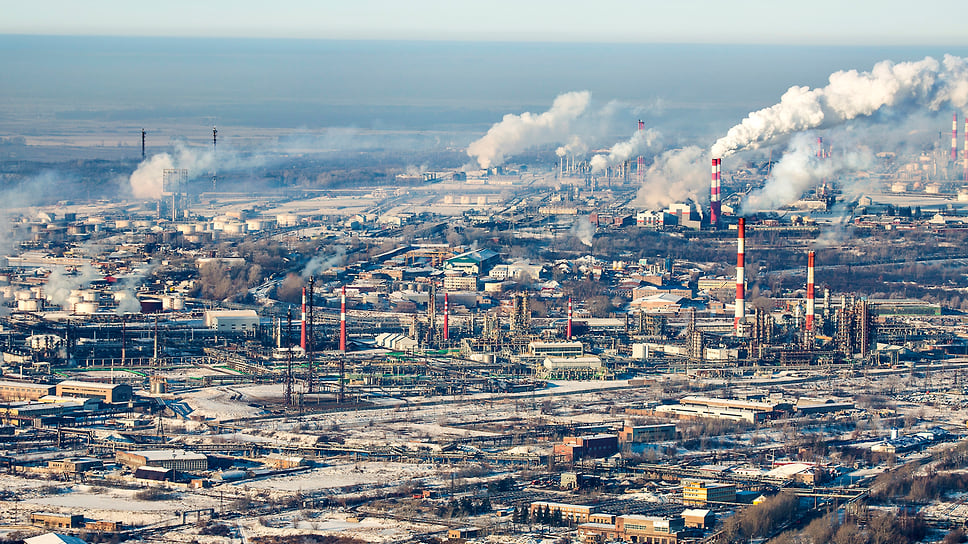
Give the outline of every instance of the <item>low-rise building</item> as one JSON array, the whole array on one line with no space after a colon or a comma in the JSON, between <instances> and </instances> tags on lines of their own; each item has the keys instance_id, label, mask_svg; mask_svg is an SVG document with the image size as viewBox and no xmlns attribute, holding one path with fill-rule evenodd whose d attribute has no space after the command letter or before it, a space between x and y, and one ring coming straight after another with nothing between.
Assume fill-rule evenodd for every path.
<instances>
[{"instance_id":1,"label":"low-rise building","mask_svg":"<svg viewBox=\"0 0 968 544\"><path fill-rule=\"evenodd\" d=\"M530 504L529 515L531 519L535 519L542 512L552 516L559 512L562 520L567 522L582 523L589 522L590 516L596 512L596 507L593 505L581 505L562 503L543 501L535 501Z\"/></svg>"},{"instance_id":2,"label":"low-rise building","mask_svg":"<svg viewBox=\"0 0 968 544\"><path fill-rule=\"evenodd\" d=\"M208 458L204 455L183 450L141 450L139 451L116 451L116 460L120 463L133 469L146 465L184 471L208 470Z\"/></svg>"},{"instance_id":3,"label":"low-rise building","mask_svg":"<svg viewBox=\"0 0 968 544\"><path fill-rule=\"evenodd\" d=\"M618 452L618 436L613 434L601 434L572 437L565 437L563 443L554 445L554 456L565 463L578 461L584 459L591 459L607 457L613 455Z\"/></svg>"},{"instance_id":4,"label":"low-rise building","mask_svg":"<svg viewBox=\"0 0 968 544\"><path fill-rule=\"evenodd\" d=\"M84 516L79 514L67 514L47 512L33 512L30 516L30 524L50 529L62 529L81 528L84 523Z\"/></svg>"},{"instance_id":5,"label":"low-rise building","mask_svg":"<svg viewBox=\"0 0 968 544\"><path fill-rule=\"evenodd\" d=\"M735 502L736 498L736 486L732 484L721 483L702 480L683 480L682 501L684 505L693 505L700 506L710 503Z\"/></svg>"},{"instance_id":6,"label":"low-rise building","mask_svg":"<svg viewBox=\"0 0 968 544\"><path fill-rule=\"evenodd\" d=\"M649 425L639 426L625 425L622 431L619 432L619 438L621 442L630 443L644 443L661 442L675 440L676 436L676 424L658 424L656 425Z\"/></svg>"},{"instance_id":7,"label":"low-rise building","mask_svg":"<svg viewBox=\"0 0 968 544\"><path fill-rule=\"evenodd\" d=\"M56 385L56 395L63 397L96 398L108 404L113 404L127 402L131 400L133 394L131 386L126 384L115 384L67 380L61 382Z\"/></svg>"}]
</instances>

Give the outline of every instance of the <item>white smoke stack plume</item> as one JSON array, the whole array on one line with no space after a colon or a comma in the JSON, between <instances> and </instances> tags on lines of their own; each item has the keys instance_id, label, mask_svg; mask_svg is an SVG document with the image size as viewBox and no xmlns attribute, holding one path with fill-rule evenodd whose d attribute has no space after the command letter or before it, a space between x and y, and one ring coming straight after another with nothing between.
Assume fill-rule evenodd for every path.
<instances>
[{"instance_id":1,"label":"white smoke stack plume","mask_svg":"<svg viewBox=\"0 0 968 544\"><path fill-rule=\"evenodd\" d=\"M826 159L818 159L814 146L815 141L806 133L794 137L784 155L774 166L764 187L749 194L742 204L742 213L772 210L791 204L801 198L804 192L815 186L823 179L855 171L866 169L872 166L874 158L869 151L860 150L837 154ZM840 181L846 193L853 194L854 190L848 178Z\"/></svg>"},{"instance_id":2,"label":"white smoke stack plume","mask_svg":"<svg viewBox=\"0 0 968 544\"><path fill-rule=\"evenodd\" d=\"M674 203L689 200L699 201L708 194L709 178L705 175L707 160L703 150L695 145L684 148L669 150L656 157L653 163L645 173L643 184L638 191L632 205L639 208L656 209Z\"/></svg>"},{"instance_id":3,"label":"white smoke stack plume","mask_svg":"<svg viewBox=\"0 0 968 544\"><path fill-rule=\"evenodd\" d=\"M934 112L943 106L964 107L968 102L968 62L963 58L947 54L941 62L929 57L919 61L895 63L886 60L876 64L870 72L839 71L829 75L829 83L825 87L812 89L804 86L793 86L785 92L779 103L751 113L739 124L733 127L712 146L712 157L726 157L738 151L757 148L787 134L822 127L831 127L856 118L869 116L885 108L894 108L903 113L926 108Z\"/></svg>"},{"instance_id":4,"label":"white smoke stack plume","mask_svg":"<svg viewBox=\"0 0 968 544\"><path fill-rule=\"evenodd\" d=\"M560 157L580 155L584 155L588 150L587 144L577 135L572 135L566 144L556 149L556 155Z\"/></svg>"},{"instance_id":5,"label":"white smoke stack plume","mask_svg":"<svg viewBox=\"0 0 968 544\"><path fill-rule=\"evenodd\" d=\"M603 154L599 154L592 157L590 163L593 173L598 173L603 171L607 168L620 164L632 158L640 155L656 145L660 137L660 133L654 129L651 128L646 130L637 130L628 140L614 144L607 155Z\"/></svg>"},{"instance_id":6,"label":"white smoke stack plume","mask_svg":"<svg viewBox=\"0 0 968 544\"><path fill-rule=\"evenodd\" d=\"M493 125L485 135L468 146L467 152L470 157L475 158L481 168L488 168L504 163L507 156L523 151L534 146L550 144L566 140L570 135L572 124L588 108L592 94L588 91L566 93L556 97L550 109L540 115L526 112L519 115L511 114L505 115L502 121Z\"/></svg>"}]
</instances>

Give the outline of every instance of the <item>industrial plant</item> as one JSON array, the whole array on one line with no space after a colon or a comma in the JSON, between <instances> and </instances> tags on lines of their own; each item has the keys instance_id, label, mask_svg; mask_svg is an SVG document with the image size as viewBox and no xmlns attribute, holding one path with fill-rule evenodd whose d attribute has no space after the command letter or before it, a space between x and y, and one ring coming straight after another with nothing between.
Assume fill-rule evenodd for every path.
<instances>
[{"instance_id":1,"label":"industrial plant","mask_svg":"<svg viewBox=\"0 0 968 544\"><path fill-rule=\"evenodd\" d=\"M841 105L845 76L809 95L829 117L812 121L787 100L750 114L710 148L671 145L635 117L622 121L632 135L617 143L579 141L580 116L589 114L589 92L564 93L542 114L509 114L467 145L434 151L420 169L379 162L373 150L353 161L289 149L243 150L226 145L230 125L150 154L152 128L140 128L140 156L106 163L97 180L123 173L117 194L60 194L57 182L37 187L44 199L3 209L0 269L0 468L0 536L30 542L49 531L90 542L161 540L210 543L324 535L348 542L626 542L658 544L801 540L805 531L889 531L896 542L941 541L968 528L966 457L968 334L968 116L961 153L955 112L950 149L935 125L916 149L849 137L835 128L903 101ZM850 78L886 78L933 122L965 107L949 89L965 84L962 58L891 65ZM927 90L905 79L914 72L944 81ZM11 173L26 161L11 151L2 162Z\"/></svg>"}]
</instances>

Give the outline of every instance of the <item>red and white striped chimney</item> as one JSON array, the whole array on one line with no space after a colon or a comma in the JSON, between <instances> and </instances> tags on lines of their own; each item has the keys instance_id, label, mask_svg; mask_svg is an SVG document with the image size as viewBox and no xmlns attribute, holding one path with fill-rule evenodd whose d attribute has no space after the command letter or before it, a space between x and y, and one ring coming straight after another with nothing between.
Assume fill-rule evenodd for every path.
<instances>
[{"instance_id":1,"label":"red and white striped chimney","mask_svg":"<svg viewBox=\"0 0 968 544\"><path fill-rule=\"evenodd\" d=\"M734 332L739 336L741 322L745 317L745 220L741 217L738 221L737 246L736 287L736 292L734 326Z\"/></svg>"},{"instance_id":2,"label":"red and white striped chimney","mask_svg":"<svg viewBox=\"0 0 968 544\"><path fill-rule=\"evenodd\" d=\"M953 162L957 160L957 113L953 114L952 131L951 156L951 161Z\"/></svg>"},{"instance_id":3,"label":"red and white striped chimney","mask_svg":"<svg viewBox=\"0 0 968 544\"><path fill-rule=\"evenodd\" d=\"M824 158L823 139L822 137L818 137L817 140L818 147L817 152L817 158L821 158L820 159Z\"/></svg>"},{"instance_id":4,"label":"red and white striped chimney","mask_svg":"<svg viewBox=\"0 0 968 544\"><path fill-rule=\"evenodd\" d=\"M807 331L812 331L815 314L815 251L808 251L806 298L806 316L805 327Z\"/></svg>"},{"instance_id":5,"label":"red and white striped chimney","mask_svg":"<svg viewBox=\"0 0 968 544\"><path fill-rule=\"evenodd\" d=\"M710 223L715 226L718 222L721 211L720 192L721 174L720 170L721 166L721 158L713 158L712 161L710 196L711 201L710 206Z\"/></svg>"},{"instance_id":6,"label":"red and white striped chimney","mask_svg":"<svg viewBox=\"0 0 968 544\"><path fill-rule=\"evenodd\" d=\"M347 341L346 332L346 289L343 285L341 292L340 322L340 337L339 348L341 352L346 352L346 339Z\"/></svg>"},{"instance_id":7,"label":"red and white striped chimney","mask_svg":"<svg viewBox=\"0 0 968 544\"><path fill-rule=\"evenodd\" d=\"M300 346L305 352L307 345L307 330L306 319L307 315L306 306L307 301L306 296L306 288L302 287L301 314L301 335Z\"/></svg>"},{"instance_id":8,"label":"red and white striped chimney","mask_svg":"<svg viewBox=\"0 0 968 544\"><path fill-rule=\"evenodd\" d=\"M964 137L963 166L963 181L968 184L968 114L966 114L964 121Z\"/></svg>"},{"instance_id":9,"label":"red and white striped chimney","mask_svg":"<svg viewBox=\"0 0 968 544\"><path fill-rule=\"evenodd\" d=\"M449 300L448 293L445 292L444 297L444 305L443 309L444 313L443 318L443 339L448 342L449 338Z\"/></svg>"},{"instance_id":10,"label":"red and white striped chimney","mask_svg":"<svg viewBox=\"0 0 968 544\"><path fill-rule=\"evenodd\" d=\"M572 327L573 311L572 300L570 296L568 300L567 321L566 336L566 340L570 341L572 337Z\"/></svg>"}]
</instances>

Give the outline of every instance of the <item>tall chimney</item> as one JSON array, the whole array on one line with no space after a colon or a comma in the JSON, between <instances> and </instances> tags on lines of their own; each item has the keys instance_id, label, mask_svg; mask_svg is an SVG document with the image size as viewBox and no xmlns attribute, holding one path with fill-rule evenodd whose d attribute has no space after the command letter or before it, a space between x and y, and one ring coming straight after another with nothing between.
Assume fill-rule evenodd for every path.
<instances>
[{"instance_id":1,"label":"tall chimney","mask_svg":"<svg viewBox=\"0 0 968 544\"><path fill-rule=\"evenodd\" d=\"M449 296L447 292L445 292L444 301L444 305L443 312L444 310L443 321L443 340L448 342L449 338Z\"/></svg>"},{"instance_id":2,"label":"tall chimney","mask_svg":"<svg viewBox=\"0 0 968 544\"><path fill-rule=\"evenodd\" d=\"M307 315L306 310L307 299L306 294L306 287L302 287L301 312L301 319L300 323L301 327L301 335L300 346L305 352L307 345L307 336L306 319Z\"/></svg>"},{"instance_id":3,"label":"tall chimney","mask_svg":"<svg viewBox=\"0 0 968 544\"><path fill-rule=\"evenodd\" d=\"M818 136L817 141L818 147L817 154L817 158L821 158L820 159L824 158L823 138Z\"/></svg>"},{"instance_id":4,"label":"tall chimney","mask_svg":"<svg viewBox=\"0 0 968 544\"><path fill-rule=\"evenodd\" d=\"M721 212L720 191L720 171L721 159L713 157L712 162L710 197L711 201L710 206L710 224L714 226L718 223Z\"/></svg>"},{"instance_id":5,"label":"tall chimney","mask_svg":"<svg viewBox=\"0 0 968 544\"><path fill-rule=\"evenodd\" d=\"M143 162L146 158L146 131L143 127L141 133L142 144L141 148L142 152L142 160Z\"/></svg>"},{"instance_id":6,"label":"tall chimney","mask_svg":"<svg viewBox=\"0 0 968 544\"><path fill-rule=\"evenodd\" d=\"M738 221L737 246L736 287L736 292L734 326L734 331L736 335L740 335L740 328L741 322L745 317L745 220L741 217Z\"/></svg>"},{"instance_id":7,"label":"tall chimney","mask_svg":"<svg viewBox=\"0 0 968 544\"><path fill-rule=\"evenodd\" d=\"M952 131L951 156L950 158L952 162L957 161L957 113L953 114Z\"/></svg>"},{"instance_id":8,"label":"tall chimney","mask_svg":"<svg viewBox=\"0 0 968 544\"><path fill-rule=\"evenodd\" d=\"M807 331L812 331L815 313L815 251L808 251L806 298L806 316L805 327Z\"/></svg>"},{"instance_id":9,"label":"tall chimney","mask_svg":"<svg viewBox=\"0 0 968 544\"><path fill-rule=\"evenodd\" d=\"M346 332L346 289L344 284L341 291L340 323L340 339L339 348L341 352L346 353L346 339L347 341Z\"/></svg>"},{"instance_id":10,"label":"tall chimney","mask_svg":"<svg viewBox=\"0 0 968 544\"><path fill-rule=\"evenodd\" d=\"M571 297L569 297L568 302L567 319L566 340L570 341L572 337L573 308L572 301Z\"/></svg>"},{"instance_id":11,"label":"tall chimney","mask_svg":"<svg viewBox=\"0 0 968 544\"><path fill-rule=\"evenodd\" d=\"M637 180L641 183L644 178L645 167L644 162L644 157L640 155L637 158ZM640 120L638 122L638 131L644 131L645 127L644 121Z\"/></svg>"}]
</instances>

